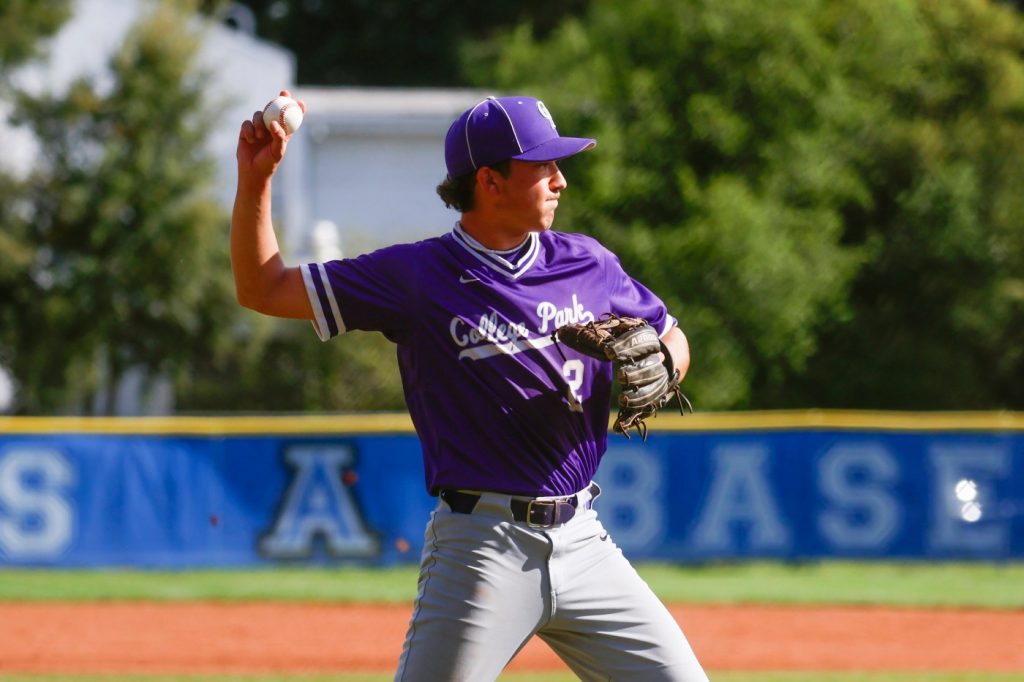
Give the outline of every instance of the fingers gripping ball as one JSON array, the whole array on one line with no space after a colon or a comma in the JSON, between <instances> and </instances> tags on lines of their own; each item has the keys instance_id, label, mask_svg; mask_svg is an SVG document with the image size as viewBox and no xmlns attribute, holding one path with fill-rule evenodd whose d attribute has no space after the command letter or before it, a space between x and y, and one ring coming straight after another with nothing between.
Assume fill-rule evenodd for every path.
<instances>
[{"instance_id":1,"label":"fingers gripping ball","mask_svg":"<svg viewBox=\"0 0 1024 682\"><path fill-rule=\"evenodd\" d=\"M599 320L584 324L574 324L561 327L553 334L556 340L581 353L615 363L615 376L622 389L618 400L619 412L614 425L614 430L629 437L629 429L636 428L645 441L647 434L646 418L652 417L674 397L679 401L681 414L693 407L678 388L679 372L673 367L671 356L654 329L644 319L606 314Z\"/></svg>"},{"instance_id":2,"label":"fingers gripping ball","mask_svg":"<svg viewBox=\"0 0 1024 682\"><path fill-rule=\"evenodd\" d=\"M304 117L303 111L297 101L289 97L279 96L269 102L263 109L263 119L267 129L271 130L271 123L276 120L282 127L288 135L292 135L301 125Z\"/></svg>"}]
</instances>

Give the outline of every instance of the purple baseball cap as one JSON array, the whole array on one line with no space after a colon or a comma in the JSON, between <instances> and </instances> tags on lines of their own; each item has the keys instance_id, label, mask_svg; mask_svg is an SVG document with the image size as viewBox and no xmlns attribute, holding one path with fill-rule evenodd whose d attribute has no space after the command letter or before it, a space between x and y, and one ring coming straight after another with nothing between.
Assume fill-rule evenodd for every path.
<instances>
[{"instance_id":1,"label":"purple baseball cap","mask_svg":"<svg viewBox=\"0 0 1024 682\"><path fill-rule=\"evenodd\" d=\"M445 140L445 159L449 177L455 178L480 168L511 159L527 161L549 161L562 159L596 146L596 139L560 136L550 113L542 101L524 96L488 97L465 112L451 125Z\"/></svg>"}]
</instances>

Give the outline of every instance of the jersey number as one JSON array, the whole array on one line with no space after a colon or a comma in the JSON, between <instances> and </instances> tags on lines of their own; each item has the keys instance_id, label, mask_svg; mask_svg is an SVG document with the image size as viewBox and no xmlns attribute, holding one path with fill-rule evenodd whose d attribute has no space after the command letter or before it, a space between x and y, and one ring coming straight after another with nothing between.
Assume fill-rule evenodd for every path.
<instances>
[{"instance_id":1,"label":"jersey number","mask_svg":"<svg viewBox=\"0 0 1024 682\"><path fill-rule=\"evenodd\" d=\"M569 359L563 364L562 373L568 384L567 391L567 399L570 410L574 412L582 412L582 398L579 392L584 380L584 365L582 361L578 359Z\"/></svg>"}]
</instances>

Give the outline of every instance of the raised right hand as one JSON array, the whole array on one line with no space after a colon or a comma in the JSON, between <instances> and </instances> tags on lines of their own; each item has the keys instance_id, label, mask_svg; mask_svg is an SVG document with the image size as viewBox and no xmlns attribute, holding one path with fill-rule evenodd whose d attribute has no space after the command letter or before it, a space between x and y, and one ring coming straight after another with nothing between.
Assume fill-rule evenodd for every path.
<instances>
[{"instance_id":1,"label":"raised right hand","mask_svg":"<svg viewBox=\"0 0 1024 682\"><path fill-rule=\"evenodd\" d=\"M256 111L251 120L246 120L241 126L236 154L238 165L239 180L250 180L255 182L266 181L275 173L286 152L289 136L277 121L272 122L270 131L264 124L262 111ZM288 90L282 90L280 94L284 96L291 96ZM305 103L299 99L300 106L305 113Z\"/></svg>"}]
</instances>

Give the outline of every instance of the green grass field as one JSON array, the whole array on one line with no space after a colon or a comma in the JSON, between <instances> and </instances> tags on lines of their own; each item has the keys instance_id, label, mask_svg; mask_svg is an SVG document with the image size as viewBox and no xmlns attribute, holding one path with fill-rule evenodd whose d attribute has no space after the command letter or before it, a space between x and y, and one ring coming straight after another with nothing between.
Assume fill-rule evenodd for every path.
<instances>
[{"instance_id":1,"label":"green grass field","mask_svg":"<svg viewBox=\"0 0 1024 682\"><path fill-rule=\"evenodd\" d=\"M1024 610L1024 564L946 563L867 563L833 562L790 564L762 562L685 567L649 564L637 568L664 601L702 603L840 604ZM411 566L381 570L344 567L334 569L210 570L177 572L132 570L0 570L0 601L210 600L237 601L381 602L404 603L414 598L417 570ZM946 673L710 672L714 682L1024 682L1024 672L1011 674L971 672ZM227 675L33 675L0 673L0 682L270 682L386 682L391 675L283 675L249 676ZM500 679L509 682L570 682L576 678L564 673L526 674L507 673Z\"/></svg>"},{"instance_id":2,"label":"green grass field","mask_svg":"<svg viewBox=\"0 0 1024 682\"><path fill-rule=\"evenodd\" d=\"M793 564L758 562L689 567L654 564L639 565L637 569L664 601L701 603L850 604L927 607L976 607L1002 609L1024 609L1024 563L891 563L822 562ZM332 569L211 570L174 572L133 570L0 570L0 600L35 601L176 600L373 602L400 603L412 601L416 591L416 567L369 569L345 567Z\"/></svg>"}]
</instances>

